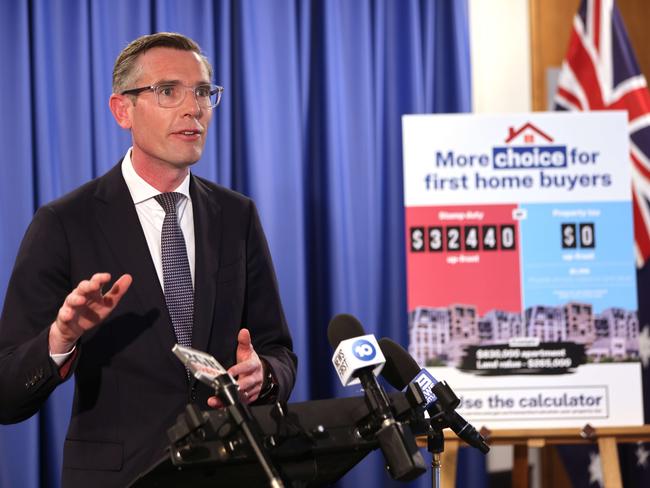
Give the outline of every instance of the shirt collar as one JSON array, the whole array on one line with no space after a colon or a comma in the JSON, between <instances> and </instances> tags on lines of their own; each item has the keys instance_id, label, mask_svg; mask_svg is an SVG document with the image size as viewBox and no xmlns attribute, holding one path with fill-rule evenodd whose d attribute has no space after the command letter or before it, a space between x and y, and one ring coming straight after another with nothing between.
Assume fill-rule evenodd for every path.
<instances>
[{"instance_id":1,"label":"shirt collar","mask_svg":"<svg viewBox=\"0 0 650 488\"><path fill-rule=\"evenodd\" d=\"M132 148L129 148L123 159L121 167L123 176L133 200L136 205L152 198L161 193L161 192L152 186L137 174L132 164L131 153ZM190 200L189 185L190 187L190 172L177 188L173 191L184 195Z\"/></svg>"}]
</instances>

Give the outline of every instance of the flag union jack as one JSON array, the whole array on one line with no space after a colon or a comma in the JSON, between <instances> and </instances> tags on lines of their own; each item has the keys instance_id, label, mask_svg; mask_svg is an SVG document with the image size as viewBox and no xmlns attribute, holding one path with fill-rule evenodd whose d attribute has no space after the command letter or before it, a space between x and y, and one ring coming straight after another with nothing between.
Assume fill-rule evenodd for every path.
<instances>
[{"instance_id":1,"label":"flag union jack","mask_svg":"<svg viewBox=\"0 0 650 488\"><path fill-rule=\"evenodd\" d=\"M632 193L635 235L635 251L638 267L642 267L650 257L650 97L645 78L641 73L629 40L615 0L583 0L574 19L568 52L562 66L555 99L556 110L626 110L628 114L628 127L630 138L630 157L632 165Z\"/></svg>"}]
</instances>

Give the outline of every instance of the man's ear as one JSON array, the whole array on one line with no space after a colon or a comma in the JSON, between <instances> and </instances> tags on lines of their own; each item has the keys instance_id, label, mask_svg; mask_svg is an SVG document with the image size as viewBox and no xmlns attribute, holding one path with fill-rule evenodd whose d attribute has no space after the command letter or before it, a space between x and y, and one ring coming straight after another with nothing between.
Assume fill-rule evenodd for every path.
<instances>
[{"instance_id":1,"label":"man's ear","mask_svg":"<svg viewBox=\"0 0 650 488\"><path fill-rule=\"evenodd\" d=\"M113 93L109 99L109 107L115 119L119 126L125 129L131 129L132 125L131 114L131 108L133 107L133 103L127 95L121 95Z\"/></svg>"}]
</instances>

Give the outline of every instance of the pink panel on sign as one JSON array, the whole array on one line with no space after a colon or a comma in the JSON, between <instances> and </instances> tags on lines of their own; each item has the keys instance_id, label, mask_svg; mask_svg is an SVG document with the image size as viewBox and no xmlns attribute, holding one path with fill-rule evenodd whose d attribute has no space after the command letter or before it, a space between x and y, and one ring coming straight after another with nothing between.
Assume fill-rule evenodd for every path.
<instances>
[{"instance_id":1,"label":"pink panel on sign","mask_svg":"<svg viewBox=\"0 0 650 488\"><path fill-rule=\"evenodd\" d=\"M438 206L434 207L410 207L406 209L406 233L408 304L409 311L419 307L447 307L451 304L474 305L478 314L482 315L492 309L521 313L520 249L518 220L514 217L518 207L514 204L499 205Z\"/></svg>"}]
</instances>

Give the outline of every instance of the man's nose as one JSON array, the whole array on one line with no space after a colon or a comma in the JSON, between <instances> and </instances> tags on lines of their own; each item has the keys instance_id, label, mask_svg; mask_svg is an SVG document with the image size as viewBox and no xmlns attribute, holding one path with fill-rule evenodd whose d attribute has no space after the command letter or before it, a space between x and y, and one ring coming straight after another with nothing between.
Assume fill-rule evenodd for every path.
<instances>
[{"instance_id":1,"label":"man's nose","mask_svg":"<svg viewBox=\"0 0 650 488\"><path fill-rule=\"evenodd\" d=\"M183 101L182 106L185 113L184 115L190 115L194 117L199 117L202 113L203 108L199 105L194 89L186 88L187 92Z\"/></svg>"}]
</instances>

